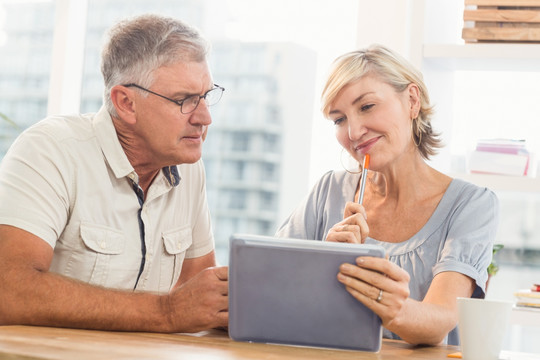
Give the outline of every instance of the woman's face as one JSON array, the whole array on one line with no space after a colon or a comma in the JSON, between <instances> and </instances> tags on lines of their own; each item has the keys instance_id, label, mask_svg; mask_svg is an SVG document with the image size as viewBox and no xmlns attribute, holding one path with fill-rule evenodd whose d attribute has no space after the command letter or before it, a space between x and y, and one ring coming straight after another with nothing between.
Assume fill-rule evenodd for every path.
<instances>
[{"instance_id":1,"label":"woman's face","mask_svg":"<svg viewBox=\"0 0 540 360\"><path fill-rule=\"evenodd\" d=\"M378 170L396 161L405 153L414 148L411 135L411 119L418 115L419 108L418 87L412 83L401 93L396 92L393 87L382 81L377 76L368 74L357 81L343 87L330 107L329 117L335 124L337 141L361 164L365 154L370 154L370 169Z\"/></svg>"}]
</instances>

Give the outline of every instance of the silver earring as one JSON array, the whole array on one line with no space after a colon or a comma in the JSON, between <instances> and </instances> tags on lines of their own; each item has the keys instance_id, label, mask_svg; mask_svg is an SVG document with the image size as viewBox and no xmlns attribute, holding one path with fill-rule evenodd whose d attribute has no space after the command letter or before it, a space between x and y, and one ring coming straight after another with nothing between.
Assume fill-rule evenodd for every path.
<instances>
[{"instance_id":1,"label":"silver earring","mask_svg":"<svg viewBox=\"0 0 540 360\"><path fill-rule=\"evenodd\" d=\"M417 126L414 125L418 122L418 118L416 118L411 120L411 132L412 140L416 147L419 148L421 143L422 137L422 133L423 132L415 130L417 129ZM418 137L418 143L415 139L415 137ZM418 135L417 133L418 131Z\"/></svg>"},{"instance_id":2,"label":"silver earring","mask_svg":"<svg viewBox=\"0 0 540 360\"><path fill-rule=\"evenodd\" d=\"M344 164L343 159L343 153L345 149L342 147L340 155L340 162L342 166L345 171L351 174L361 174L360 165L357 161L357 171L352 171L347 168ZM352 159L352 158L349 153L349 158Z\"/></svg>"}]
</instances>

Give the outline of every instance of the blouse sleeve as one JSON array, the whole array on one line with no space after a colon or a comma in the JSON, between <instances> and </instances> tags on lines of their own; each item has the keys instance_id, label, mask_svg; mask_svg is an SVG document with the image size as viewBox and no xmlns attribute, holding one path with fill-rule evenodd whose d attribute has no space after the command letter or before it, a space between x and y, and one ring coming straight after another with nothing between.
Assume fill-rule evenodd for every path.
<instances>
[{"instance_id":1,"label":"blouse sleeve","mask_svg":"<svg viewBox=\"0 0 540 360\"><path fill-rule=\"evenodd\" d=\"M447 237L438 260L433 269L433 275L447 271L455 271L463 274L473 279L477 285L472 297L484 297L486 281L488 277L487 270L492 258L492 251L499 219L499 204L496 195L491 191L485 188L480 188L469 184L462 193L459 201L449 214L450 218Z\"/></svg>"}]
</instances>

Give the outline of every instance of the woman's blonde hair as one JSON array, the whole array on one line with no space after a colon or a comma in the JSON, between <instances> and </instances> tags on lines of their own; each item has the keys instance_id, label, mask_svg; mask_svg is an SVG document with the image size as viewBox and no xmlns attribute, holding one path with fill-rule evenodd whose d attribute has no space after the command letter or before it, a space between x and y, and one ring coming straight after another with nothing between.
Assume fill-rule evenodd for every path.
<instances>
[{"instance_id":1,"label":"woman's blonde hair","mask_svg":"<svg viewBox=\"0 0 540 360\"><path fill-rule=\"evenodd\" d=\"M431 125L431 117L433 113L433 108L430 104L429 95L421 73L414 68L407 60L382 45L372 45L367 48L347 53L337 58L334 62L321 96L322 106L322 111L325 117L329 117L330 108L340 91L347 85L352 83L369 74L378 76L383 81L394 88L396 92L402 92L411 84L415 84L419 88L420 110L417 118L412 119L412 134L413 140L423 158L427 159L437 153L436 149L443 147L439 135L433 132Z\"/></svg>"}]
</instances>

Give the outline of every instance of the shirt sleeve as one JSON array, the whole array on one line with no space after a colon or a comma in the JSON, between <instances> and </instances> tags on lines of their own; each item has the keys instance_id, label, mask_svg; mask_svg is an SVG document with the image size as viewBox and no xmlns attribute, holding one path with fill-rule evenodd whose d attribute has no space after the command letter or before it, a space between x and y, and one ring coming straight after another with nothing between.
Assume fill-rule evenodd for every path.
<instances>
[{"instance_id":1,"label":"shirt sleeve","mask_svg":"<svg viewBox=\"0 0 540 360\"><path fill-rule=\"evenodd\" d=\"M473 279L476 283L476 288L472 297L485 297L485 286L488 278L487 269L492 259L492 251L499 219L499 204L496 195L490 190L470 185L461 195L461 200L449 215L451 219L446 240L438 261L433 268L433 275L447 271L455 271L463 274Z\"/></svg>"},{"instance_id":2,"label":"shirt sleeve","mask_svg":"<svg viewBox=\"0 0 540 360\"><path fill-rule=\"evenodd\" d=\"M17 139L1 162L0 171L0 223L17 227L29 232L43 239L53 247L64 228L69 214L69 187L72 183L69 179L71 172L68 159L69 155L51 135L45 131L45 127L38 124L28 130Z\"/></svg>"}]
</instances>

